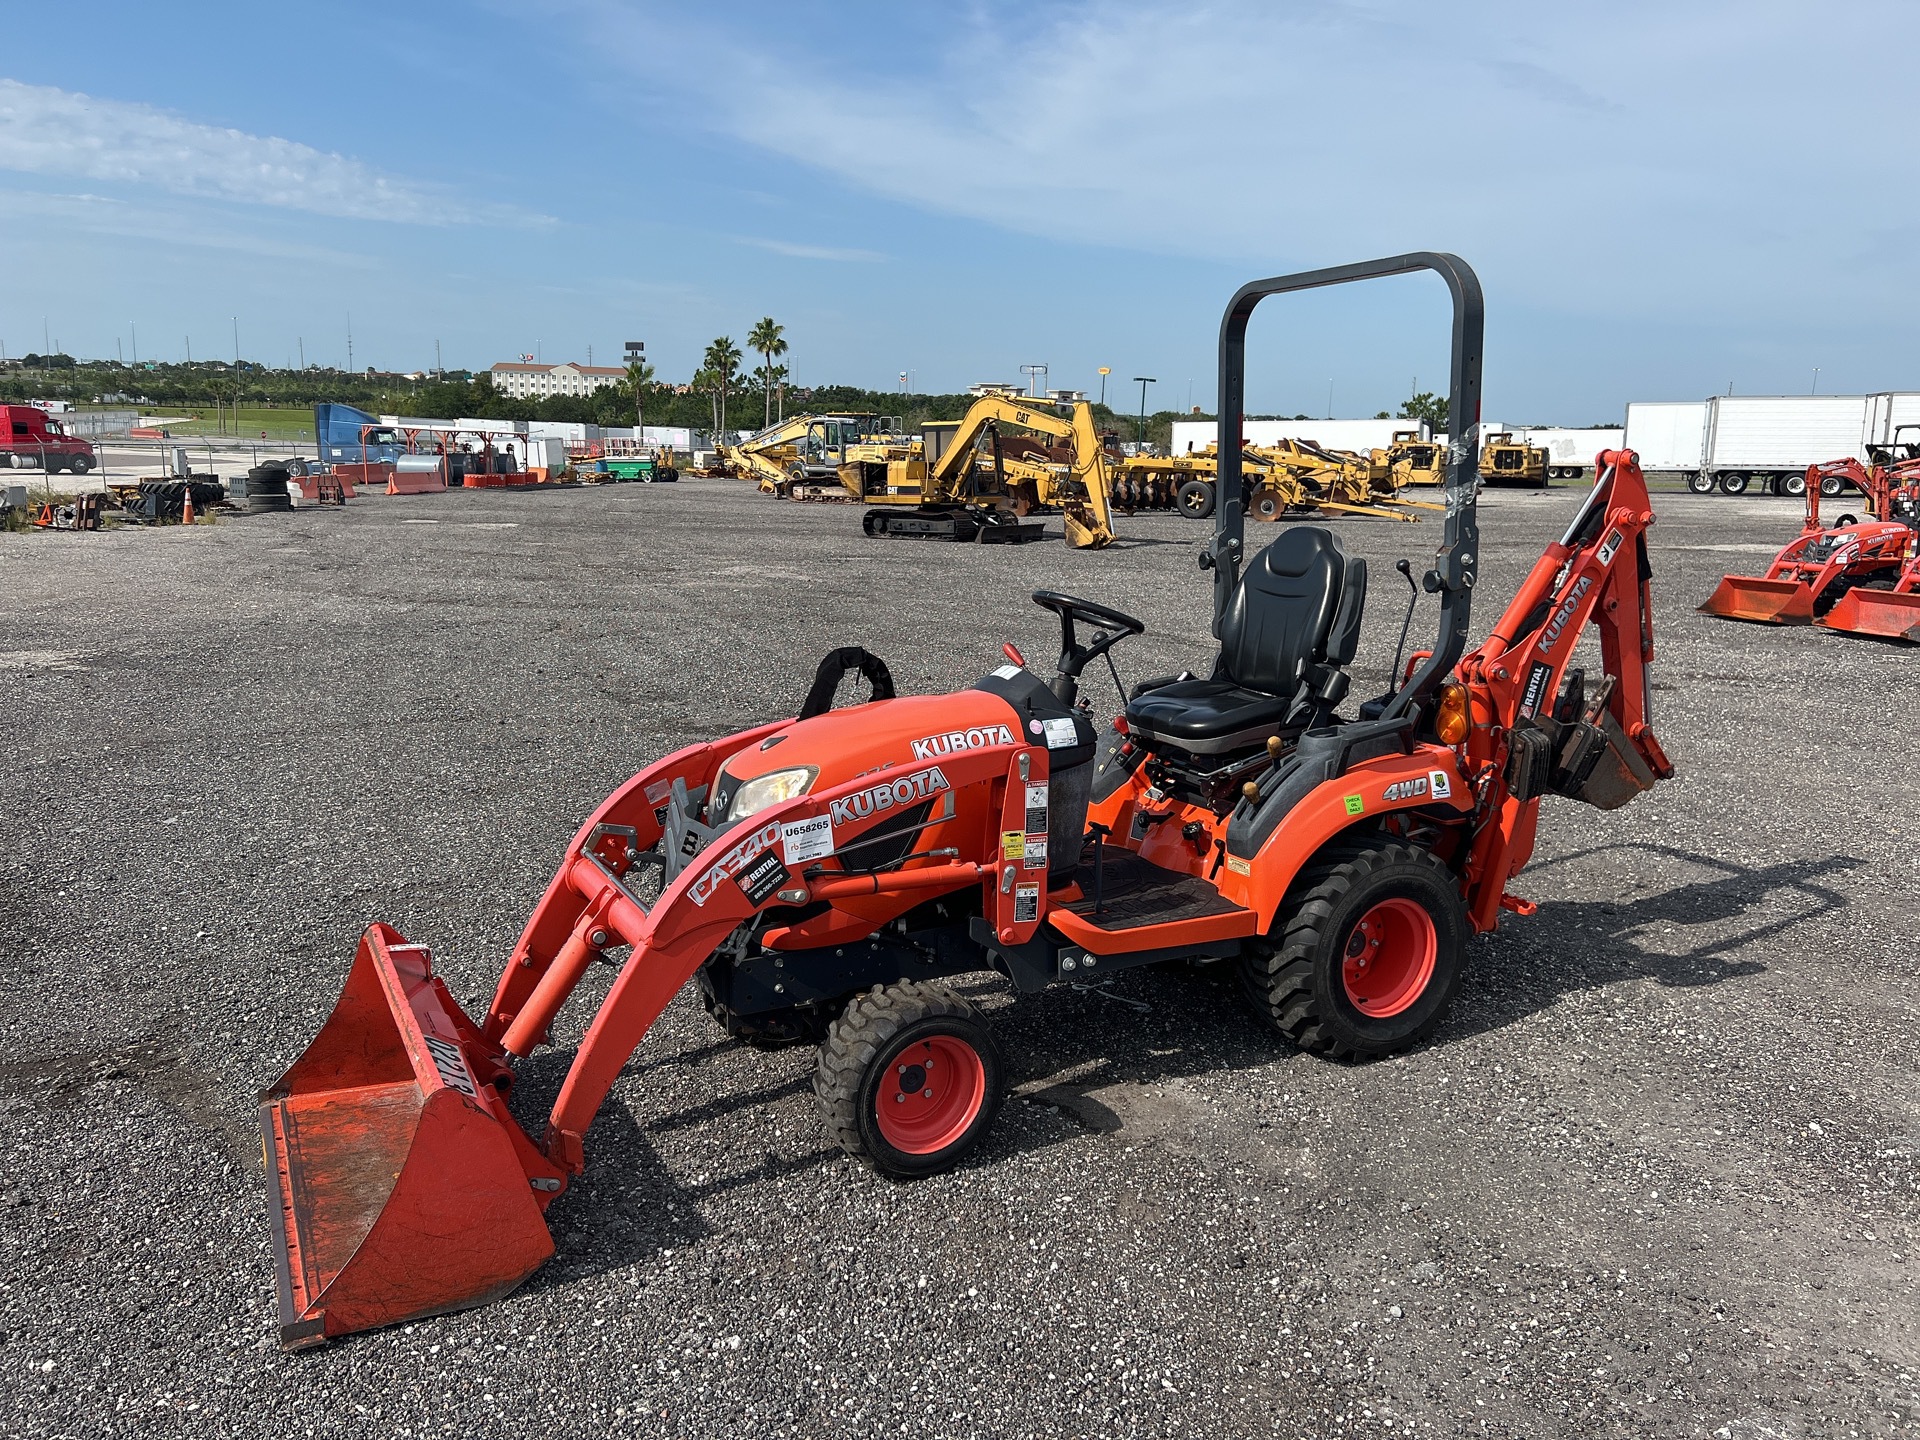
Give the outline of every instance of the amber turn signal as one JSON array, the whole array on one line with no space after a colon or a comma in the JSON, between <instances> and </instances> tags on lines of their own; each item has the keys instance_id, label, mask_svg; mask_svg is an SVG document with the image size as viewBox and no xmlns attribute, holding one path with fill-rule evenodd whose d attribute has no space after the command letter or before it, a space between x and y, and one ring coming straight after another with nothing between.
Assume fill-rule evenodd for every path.
<instances>
[{"instance_id":1,"label":"amber turn signal","mask_svg":"<svg viewBox=\"0 0 1920 1440\"><path fill-rule=\"evenodd\" d=\"M1457 682L1449 681L1441 685L1439 705L1435 718L1436 734L1442 743L1453 747L1463 743L1469 733L1470 724L1467 688Z\"/></svg>"}]
</instances>

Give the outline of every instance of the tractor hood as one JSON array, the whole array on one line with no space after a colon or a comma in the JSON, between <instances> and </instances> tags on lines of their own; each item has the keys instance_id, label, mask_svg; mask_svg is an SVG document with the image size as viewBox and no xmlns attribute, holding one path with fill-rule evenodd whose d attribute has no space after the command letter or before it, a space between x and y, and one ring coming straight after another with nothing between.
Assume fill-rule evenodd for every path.
<instances>
[{"instance_id":1,"label":"tractor hood","mask_svg":"<svg viewBox=\"0 0 1920 1440\"><path fill-rule=\"evenodd\" d=\"M723 824L799 794L827 789L868 774L924 766L956 752L1023 743L1046 747L1055 772L1092 758L1094 735L1091 721L1062 702L1030 671L1007 665L966 690L941 695L894 698L848 707L793 722L726 760L716 781L709 823ZM733 813L744 789L749 792L737 815Z\"/></svg>"}]
</instances>

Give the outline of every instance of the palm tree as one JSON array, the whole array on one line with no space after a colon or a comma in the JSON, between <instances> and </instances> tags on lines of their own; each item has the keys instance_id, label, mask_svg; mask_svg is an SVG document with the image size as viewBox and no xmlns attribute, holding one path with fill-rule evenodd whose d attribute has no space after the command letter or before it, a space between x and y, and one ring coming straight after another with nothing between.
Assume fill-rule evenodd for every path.
<instances>
[{"instance_id":1,"label":"palm tree","mask_svg":"<svg viewBox=\"0 0 1920 1440\"><path fill-rule=\"evenodd\" d=\"M748 347L763 356L763 364L759 371L763 386L763 428L772 423L772 394L774 382L774 360L788 352L788 343L783 339L784 327L778 324L770 316L761 319L749 334Z\"/></svg>"},{"instance_id":2,"label":"palm tree","mask_svg":"<svg viewBox=\"0 0 1920 1440\"><path fill-rule=\"evenodd\" d=\"M737 380L741 353L730 337L722 336L708 346L703 361L705 368L712 372L718 396L717 430L724 431L726 427L726 399Z\"/></svg>"},{"instance_id":3,"label":"palm tree","mask_svg":"<svg viewBox=\"0 0 1920 1440\"><path fill-rule=\"evenodd\" d=\"M691 388L694 392L707 394L709 398L712 433L715 440L719 439L720 428L718 406L719 387L716 374L712 369L703 367L694 374L691 381Z\"/></svg>"},{"instance_id":4,"label":"palm tree","mask_svg":"<svg viewBox=\"0 0 1920 1440\"><path fill-rule=\"evenodd\" d=\"M655 367L643 360L637 358L628 362L626 369L627 380L633 392L636 405L636 432L644 431L643 407L644 393L655 377ZM636 433L636 440L642 440L644 435Z\"/></svg>"}]
</instances>

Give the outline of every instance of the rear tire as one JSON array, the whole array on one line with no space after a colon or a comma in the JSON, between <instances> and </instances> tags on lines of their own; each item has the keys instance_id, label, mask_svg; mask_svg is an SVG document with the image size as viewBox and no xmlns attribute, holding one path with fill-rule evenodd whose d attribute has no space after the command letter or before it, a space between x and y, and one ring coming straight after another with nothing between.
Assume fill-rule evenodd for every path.
<instances>
[{"instance_id":1,"label":"rear tire","mask_svg":"<svg viewBox=\"0 0 1920 1440\"><path fill-rule=\"evenodd\" d=\"M829 1133L848 1154L879 1174L905 1179L938 1173L958 1163L982 1139L1000 1105L1005 1074L1000 1049L984 1017L968 1002L943 985L906 980L857 995L831 1027L819 1054L813 1086Z\"/></svg>"},{"instance_id":2,"label":"rear tire","mask_svg":"<svg viewBox=\"0 0 1920 1440\"><path fill-rule=\"evenodd\" d=\"M1806 494L1807 484L1804 474L1797 474L1784 477L1782 485L1785 494L1792 497L1802 497Z\"/></svg>"},{"instance_id":3,"label":"rear tire","mask_svg":"<svg viewBox=\"0 0 1920 1440\"><path fill-rule=\"evenodd\" d=\"M1820 492L1823 498L1834 498L1840 495L1845 487L1845 483L1841 478L1834 476L1822 477L1820 484Z\"/></svg>"},{"instance_id":4,"label":"rear tire","mask_svg":"<svg viewBox=\"0 0 1920 1440\"><path fill-rule=\"evenodd\" d=\"M1396 841L1378 841L1363 847L1330 852L1304 869L1291 887L1270 937L1248 948L1241 961L1242 982L1257 1015L1300 1048L1342 1059L1370 1059L1404 1049L1426 1036L1442 1019L1461 975L1469 926L1457 879L1431 852Z\"/></svg>"},{"instance_id":5,"label":"rear tire","mask_svg":"<svg viewBox=\"0 0 1920 1440\"><path fill-rule=\"evenodd\" d=\"M1748 489L1749 478L1743 474L1731 473L1720 475L1718 483L1720 488L1726 495L1740 495Z\"/></svg>"},{"instance_id":6,"label":"rear tire","mask_svg":"<svg viewBox=\"0 0 1920 1440\"><path fill-rule=\"evenodd\" d=\"M1207 519L1214 513L1216 499L1212 483L1194 478L1183 483L1176 492L1176 507L1185 515L1194 519Z\"/></svg>"}]
</instances>

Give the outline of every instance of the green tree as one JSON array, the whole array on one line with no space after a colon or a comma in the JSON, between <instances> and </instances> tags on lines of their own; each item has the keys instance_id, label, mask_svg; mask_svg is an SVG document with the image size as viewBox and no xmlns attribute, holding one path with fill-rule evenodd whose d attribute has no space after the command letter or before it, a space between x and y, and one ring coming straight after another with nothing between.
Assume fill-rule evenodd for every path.
<instances>
[{"instance_id":1,"label":"green tree","mask_svg":"<svg viewBox=\"0 0 1920 1440\"><path fill-rule=\"evenodd\" d=\"M783 337L785 329L769 316L761 319L752 329L747 342L750 349L762 356L764 362L755 373L762 383L763 393L763 429L772 423L772 398L775 379L775 359L787 353L789 346ZM785 372L781 366L781 379Z\"/></svg>"},{"instance_id":2,"label":"green tree","mask_svg":"<svg viewBox=\"0 0 1920 1440\"><path fill-rule=\"evenodd\" d=\"M703 360L703 368L710 373L710 384L717 398L715 429L719 432L726 430L726 404L729 393L737 386L741 352L730 337L722 336L707 347Z\"/></svg>"},{"instance_id":3,"label":"green tree","mask_svg":"<svg viewBox=\"0 0 1920 1440\"><path fill-rule=\"evenodd\" d=\"M1418 392L1401 405L1398 418L1426 422L1434 431L1444 431L1448 423L1448 403L1446 395L1437 396L1429 392Z\"/></svg>"},{"instance_id":4,"label":"green tree","mask_svg":"<svg viewBox=\"0 0 1920 1440\"><path fill-rule=\"evenodd\" d=\"M644 406L645 392L655 379L655 367L643 359L636 358L628 362L626 369L627 383L633 395L635 410L636 431L644 429Z\"/></svg>"}]
</instances>

